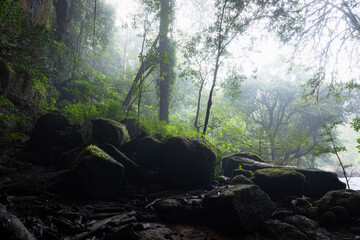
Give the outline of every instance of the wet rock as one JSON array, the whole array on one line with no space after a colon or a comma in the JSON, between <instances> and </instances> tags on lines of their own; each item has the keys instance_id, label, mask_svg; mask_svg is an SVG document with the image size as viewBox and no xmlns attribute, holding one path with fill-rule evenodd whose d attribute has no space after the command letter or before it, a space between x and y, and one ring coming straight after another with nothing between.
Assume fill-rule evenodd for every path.
<instances>
[{"instance_id":1,"label":"wet rock","mask_svg":"<svg viewBox=\"0 0 360 240\"><path fill-rule=\"evenodd\" d=\"M311 239L308 237L296 227L288 223L278 220L268 219L270 220L266 220L263 229L264 234L267 236L277 240L287 240L291 239L302 240L306 240Z\"/></svg>"},{"instance_id":2,"label":"wet rock","mask_svg":"<svg viewBox=\"0 0 360 240\"><path fill-rule=\"evenodd\" d=\"M135 154L135 159L138 164L143 167L155 170L159 168L160 166L160 150L162 143L153 138L149 136L147 136L142 138L137 142Z\"/></svg>"},{"instance_id":3,"label":"wet rock","mask_svg":"<svg viewBox=\"0 0 360 240\"><path fill-rule=\"evenodd\" d=\"M116 147L108 143L104 143L106 144L101 144L99 147L118 162L124 166L126 175L127 174L132 175L136 174L139 170L139 166L125 155L119 151Z\"/></svg>"},{"instance_id":4,"label":"wet rock","mask_svg":"<svg viewBox=\"0 0 360 240\"><path fill-rule=\"evenodd\" d=\"M317 205L322 214L323 213L330 210L330 208L337 206L341 206L347 209L351 217L356 217L360 216L360 193L356 191L352 190L336 190L326 193L317 203Z\"/></svg>"},{"instance_id":5,"label":"wet rock","mask_svg":"<svg viewBox=\"0 0 360 240\"><path fill-rule=\"evenodd\" d=\"M337 223L335 214L332 212L328 211L323 214L322 215L320 219L320 225L324 227L332 227L336 226Z\"/></svg>"},{"instance_id":6,"label":"wet rock","mask_svg":"<svg viewBox=\"0 0 360 240\"><path fill-rule=\"evenodd\" d=\"M110 199L119 195L121 189L124 170L123 165L119 163L103 151L94 145L90 145L80 153L80 154L74 161L72 165L72 176L74 192L75 195L81 198L98 199Z\"/></svg>"},{"instance_id":7,"label":"wet rock","mask_svg":"<svg viewBox=\"0 0 360 240\"><path fill-rule=\"evenodd\" d=\"M304 176L294 170L287 169L273 168L269 168L258 170L254 173L253 182L269 195L272 200L276 201L283 200L287 196L302 196L303 190Z\"/></svg>"},{"instance_id":8,"label":"wet rock","mask_svg":"<svg viewBox=\"0 0 360 240\"><path fill-rule=\"evenodd\" d=\"M288 223L294 226L301 231L307 235L308 237L313 238L315 237L317 228L319 227L319 224L317 222L306 217L301 215L293 215L295 216L290 216L284 219L284 222Z\"/></svg>"},{"instance_id":9,"label":"wet rock","mask_svg":"<svg viewBox=\"0 0 360 240\"><path fill-rule=\"evenodd\" d=\"M169 136L161 146L161 167L160 169L163 180L163 184L166 188L173 189L193 189L205 186L213 182L216 161L218 157L216 152L208 143L201 139L197 139L188 137L176 136Z\"/></svg>"},{"instance_id":10,"label":"wet rock","mask_svg":"<svg viewBox=\"0 0 360 240\"><path fill-rule=\"evenodd\" d=\"M39 118L36 124L29 140L26 147L26 151L30 153L31 161L36 164L45 165L57 165L62 152L64 152L77 147L83 143L83 138L81 133L73 126L70 123L61 113L57 112L52 112L44 115Z\"/></svg>"},{"instance_id":11,"label":"wet rock","mask_svg":"<svg viewBox=\"0 0 360 240\"><path fill-rule=\"evenodd\" d=\"M129 137L126 127L120 123L112 120L100 118L101 119L96 119L92 121L92 132L94 140L97 144L103 144L108 143L114 146L119 149L124 143L128 142L130 138Z\"/></svg>"},{"instance_id":12,"label":"wet rock","mask_svg":"<svg viewBox=\"0 0 360 240\"><path fill-rule=\"evenodd\" d=\"M329 211L334 213L336 217L336 220L338 224L345 224L349 222L350 222L351 218L349 213L347 209L345 207L341 206L330 207Z\"/></svg>"},{"instance_id":13,"label":"wet rock","mask_svg":"<svg viewBox=\"0 0 360 240\"><path fill-rule=\"evenodd\" d=\"M242 169L249 170L254 172L259 169L268 168L274 167L274 165L269 164L257 161L254 160L249 158L243 157L237 154L232 155L228 156L222 158L222 167L224 171L224 175L228 177L231 177L234 170L238 169L241 164L242 168Z\"/></svg>"},{"instance_id":14,"label":"wet rock","mask_svg":"<svg viewBox=\"0 0 360 240\"><path fill-rule=\"evenodd\" d=\"M217 188L207 193L203 200L203 209L205 220L210 224L230 229L234 231L249 231L253 230L262 224L266 219L270 217L274 210L275 206L269 197L256 185L232 185Z\"/></svg>"},{"instance_id":15,"label":"wet rock","mask_svg":"<svg viewBox=\"0 0 360 240\"><path fill-rule=\"evenodd\" d=\"M255 183L243 175L235 175L237 176L233 177L230 183L231 184L235 185L236 184L246 184L250 185Z\"/></svg>"},{"instance_id":16,"label":"wet rock","mask_svg":"<svg viewBox=\"0 0 360 240\"><path fill-rule=\"evenodd\" d=\"M184 199L166 199L158 201L154 206L156 210L164 221L171 223L197 223L197 224L201 222L201 199L188 199L182 198Z\"/></svg>"},{"instance_id":17,"label":"wet rock","mask_svg":"<svg viewBox=\"0 0 360 240\"><path fill-rule=\"evenodd\" d=\"M234 177L238 175L243 175L248 178L250 178L254 175L253 174L251 171L243 169L235 169L234 171L233 169L232 177Z\"/></svg>"}]
</instances>

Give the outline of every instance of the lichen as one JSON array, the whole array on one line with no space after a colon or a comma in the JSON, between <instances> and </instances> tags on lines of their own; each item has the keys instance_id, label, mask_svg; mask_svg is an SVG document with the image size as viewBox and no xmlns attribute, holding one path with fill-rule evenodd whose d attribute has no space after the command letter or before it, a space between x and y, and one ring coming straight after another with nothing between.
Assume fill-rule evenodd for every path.
<instances>
[{"instance_id":1,"label":"lichen","mask_svg":"<svg viewBox=\"0 0 360 240\"><path fill-rule=\"evenodd\" d=\"M107 154L99 148L97 146L93 145L89 145L85 150L90 151L93 155L103 158L109 158L109 155Z\"/></svg>"}]
</instances>

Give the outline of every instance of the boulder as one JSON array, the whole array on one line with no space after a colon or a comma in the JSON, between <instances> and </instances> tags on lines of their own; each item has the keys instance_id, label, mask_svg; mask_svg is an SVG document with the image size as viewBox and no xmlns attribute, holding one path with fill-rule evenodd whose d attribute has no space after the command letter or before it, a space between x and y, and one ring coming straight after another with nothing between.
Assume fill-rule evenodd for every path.
<instances>
[{"instance_id":1,"label":"boulder","mask_svg":"<svg viewBox=\"0 0 360 240\"><path fill-rule=\"evenodd\" d=\"M96 146L90 145L79 154L72 164L72 181L74 193L77 197L95 199L110 199L119 195L122 187L122 182L124 170L123 165L118 162Z\"/></svg>"},{"instance_id":2,"label":"boulder","mask_svg":"<svg viewBox=\"0 0 360 240\"><path fill-rule=\"evenodd\" d=\"M265 220L271 216L275 208L274 204L268 196L256 185L231 185L217 188L207 193L202 201L204 216L205 220L210 224L217 226L229 228L234 231L247 232L255 229L262 224Z\"/></svg>"},{"instance_id":3,"label":"boulder","mask_svg":"<svg viewBox=\"0 0 360 240\"><path fill-rule=\"evenodd\" d=\"M118 162L124 166L125 172L127 174L133 175L137 173L139 170L139 166L125 155L119 151L116 147L108 143L107 143L99 145L99 148L106 152L106 153L112 157Z\"/></svg>"},{"instance_id":4,"label":"boulder","mask_svg":"<svg viewBox=\"0 0 360 240\"><path fill-rule=\"evenodd\" d=\"M263 228L264 234L272 239L281 240L287 240L291 239L302 240L306 240L311 239L304 234L304 233L294 226L288 223L279 220L269 219L270 220L266 220L266 221Z\"/></svg>"},{"instance_id":5,"label":"boulder","mask_svg":"<svg viewBox=\"0 0 360 240\"><path fill-rule=\"evenodd\" d=\"M234 171L233 169L232 177L234 177L238 175L243 175L248 178L250 178L254 175L253 174L251 171L243 169L235 169Z\"/></svg>"},{"instance_id":6,"label":"boulder","mask_svg":"<svg viewBox=\"0 0 360 240\"><path fill-rule=\"evenodd\" d=\"M328 191L346 189L346 184L340 181L336 173L315 169L306 169L296 168L294 169L305 176L304 189L304 195L311 198L315 199L319 199L327 193Z\"/></svg>"},{"instance_id":7,"label":"boulder","mask_svg":"<svg viewBox=\"0 0 360 240\"><path fill-rule=\"evenodd\" d=\"M156 170L160 167L160 148L162 144L161 142L155 139L150 136L148 136L141 138L137 143L137 147L135 153L135 159L137 163L141 166L145 168Z\"/></svg>"},{"instance_id":8,"label":"boulder","mask_svg":"<svg viewBox=\"0 0 360 240\"><path fill-rule=\"evenodd\" d=\"M224 173L225 176L230 177L231 177L234 170L239 168L240 164L242 167L242 169L249 170L253 172L254 172L259 169L268 168L274 167L274 165L269 164L253 160L253 159L248 158L240 156L236 154L232 155L230 155L223 158L222 159L222 165Z\"/></svg>"},{"instance_id":9,"label":"boulder","mask_svg":"<svg viewBox=\"0 0 360 240\"><path fill-rule=\"evenodd\" d=\"M320 221L321 222L319 222L322 227L333 227L337 225L336 215L332 212L328 211L329 212L326 212L321 216Z\"/></svg>"},{"instance_id":10,"label":"boulder","mask_svg":"<svg viewBox=\"0 0 360 240\"><path fill-rule=\"evenodd\" d=\"M51 112L41 116L38 120L33 130L30 138L27 144L26 148L26 152L30 152L33 160L36 164L45 165L55 164L56 165L62 153L69 150L77 147L84 143L82 134L73 126L70 123L60 112Z\"/></svg>"},{"instance_id":11,"label":"boulder","mask_svg":"<svg viewBox=\"0 0 360 240\"><path fill-rule=\"evenodd\" d=\"M161 163L160 169L162 177L163 184L166 188L173 189L192 189L204 186L213 182L216 163L218 158L216 152L208 143L201 139L197 139L189 137L175 136L168 136L165 140L160 149Z\"/></svg>"},{"instance_id":12,"label":"boulder","mask_svg":"<svg viewBox=\"0 0 360 240\"><path fill-rule=\"evenodd\" d=\"M308 197L315 199L320 199L326 192L333 190L338 190L346 188L346 184L340 181L336 173L324 171L316 169L307 169L292 167L278 166L270 164L258 162L248 158L240 157L235 155L231 155L222 159L222 164L225 176L231 177L232 173L238 169L240 164L243 170L249 170L253 172L260 169L271 168L282 168L295 170L305 176L305 178L303 190L303 194Z\"/></svg>"},{"instance_id":13,"label":"boulder","mask_svg":"<svg viewBox=\"0 0 360 240\"><path fill-rule=\"evenodd\" d=\"M282 168L268 168L255 171L254 176L252 180L257 185L265 192L269 195L271 199L275 201L282 200L287 196L301 196L303 193L304 176L296 171L288 169Z\"/></svg>"},{"instance_id":14,"label":"boulder","mask_svg":"<svg viewBox=\"0 0 360 240\"><path fill-rule=\"evenodd\" d=\"M246 184L250 185L254 184L254 182L243 175L237 175L231 179L230 184L234 185L237 184Z\"/></svg>"},{"instance_id":15,"label":"boulder","mask_svg":"<svg viewBox=\"0 0 360 240\"><path fill-rule=\"evenodd\" d=\"M313 239L315 239L315 237L316 231L319 226L318 222L301 215L293 215L295 216L290 216L285 218L283 221L294 226L298 229L304 233L309 237Z\"/></svg>"},{"instance_id":16,"label":"boulder","mask_svg":"<svg viewBox=\"0 0 360 240\"><path fill-rule=\"evenodd\" d=\"M112 120L100 118L92 121L92 132L94 140L97 144L103 144L108 143L114 146L119 149L124 143L128 142L130 138L129 137L126 127L120 123Z\"/></svg>"},{"instance_id":17,"label":"boulder","mask_svg":"<svg viewBox=\"0 0 360 240\"><path fill-rule=\"evenodd\" d=\"M360 215L360 193L356 191L352 190L333 190L335 191L330 191L323 196L317 203L320 212L323 213L328 211L332 208L336 206L341 206L345 208L347 210L351 217L359 217Z\"/></svg>"}]
</instances>

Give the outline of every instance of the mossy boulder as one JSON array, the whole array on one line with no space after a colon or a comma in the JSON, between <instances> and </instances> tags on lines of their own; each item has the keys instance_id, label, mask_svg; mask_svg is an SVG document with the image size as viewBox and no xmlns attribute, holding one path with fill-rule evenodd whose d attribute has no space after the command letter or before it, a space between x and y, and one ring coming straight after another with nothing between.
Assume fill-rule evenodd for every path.
<instances>
[{"instance_id":1,"label":"mossy boulder","mask_svg":"<svg viewBox=\"0 0 360 240\"><path fill-rule=\"evenodd\" d=\"M160 149L160 155L161 165L160 169L162 177L162 182L164 187L172 189L192 189L204 186L213 182L215 168L218 156L212 146L203 140L189 137L177 136L168 136L165 140Z\"/></svg>"},{"instance_id":2,"label":"mossy boulder","mask_svg":"<svg viewBox=\"0 0 360 240\"><path fill-rule=\"evenodd\" d=\"M231 179L230 184L234 185L237 184L246 184L250 185L255 183L254 182L248 178L243 175L237 175Z\"/></svg>"},{"instance_id":3,"label":"mossy boulder","mask_svg":"<svg viewBox=\"0 0 360 240\"><path fill-rule=\"evenodd\" d=\"M224 228L224 227L237 232L246 232L251 231L263 224L265 220L269 218L275 209L275 205L268 196L256 185L231 185L217 188L207 193L202 201L204 218L209 224L219 227Z\"/></svg>"},{"instance_id":4,"label":"mossy boulder","mask_svg":"<svg viewBox=\"0 0 360 240\"><path fill-rule=\"evenodd\" d=\"M270 219L265 222L265 223L262 229L266 237L270 237L271 239L282 240L288 240L292 239L301 240L309 240L310 238L304 233L294 226L288 223L278 220L274 219Z\"/></svg>"},{"instance_id":5,"label":"mossy boulder","mask_svg":"<svg viewBox=\"0 0 360 240\"><path fill-rule=\"evenodd\" d=\"M96 146L90 145L79 154L72 164L72 180L73 194L80 198L101 199L110 199L119 196L121 190L124 171L124 166L111 157L105 152Z\"/></svg>"},{"instance_id":6,"label":"mossy boulder","mask_svg":"<svg viewBox=\"0 0 360 240\"><path fill-rule=\"evenodd\" d=\"M80 132L76 127L71 125L69 121L59 112L51 112L41 116L38 120L32 132L25 151L29 153L34 163L42 165L48 165L53 164L57 165L56 161L57 162L63 152L76 148L84 143L82 134Z\"/></svg>"},{"instance_id":7,"label":"mossy boulder","mask_svg":"<svg viewBox=\"0 0 360 240\"><path fill-rule=\"evenodd\" d=\"M137 147L135 153L135 159L137 163L141 166L145 168L156 170L160 167L161 163L160 162L160 150L162 143L159 141L155 139L150 136L148 136L141 138L137 143Z\"/></svg>"},{"instance_id":8,"label":"mossy boulder","mask_svg":"<svg viewBox=\"0 0 360 240\"><path fill-rule=\"evenodd\" d=\"M304 189L304 195L311 198L315 199L319 199L324 196L328 192L334 190L340 190L346 188L346 184L340 181L336 173L315 169L311 169L293 168L298 172L305 176Z\"/></svg>"},{"instance_id":9,"label":"mossy boulder","mask_svg":"<svg viewBox=\"0 0 360 240\"><path fill-rule=\"evenodd\" d=\"M116 148L120 148L123 144L129 141L129 135L125 126L122 124L118 122L108 119L99 118L92 121L92 133L95 143L99 144L103 144L108 143L116 147Z\"/></svg>"},{"instance_id":10,"label":"mossy boulder","mask_svg":"<svg viewBox=\"0 0 360 240\"><path fill-rule=\"evenodd\" d=\"M246 157L241 157L245 155L241 154L234 154L222 158L222 166L224 173L224 175L228 177L232 177L232 174L234 170L238 169L241 164L242 169L249 170L253 172L254 172L259 169L268 168L274 167L274 165L269 164L257 161L254 160Z\"/></svg>"},{"instance_id":11,"label":"mossy boulder","mask_svg":"<svg viewBox=\"0 0 360 240\"><path fill-rule=\"evenodd\" d=\"M291 195L299 196L303 196L303 186L305 178L302 174L294 170L281 168L268 168L255 171L254 176L252 179L254 183L260 187L264 191L269 195L272 200L276 201L281 200L286 196L293 196Z\"/></svg>"},{"instance_id":12,"label":"mossy boulder","mask_svg":"<svg viewBox=\"0 0 360 240\"><path fill-rule=\"evenodd\" d=\"M317 203L320 212L323 213L329 211L334 207L339 206L341 206L347 209L348 213L353 217L359 217L360 215L360 193L356 191L352 190L333 190L335 191L330 191L323 196Z\"/></svg>"},{"instance_id":13,"label":"mossy boulder","mask_svg":"<svg viewBox=\"0 0 360 240\"><path fill-rule=\"evenodd\" d=\"M233 170L232 176L234 177L238 175L243 175L248 178L250 178L254 175L253 174L251 171L243 169L237 169Z\"/></svg>"}]
</instances>

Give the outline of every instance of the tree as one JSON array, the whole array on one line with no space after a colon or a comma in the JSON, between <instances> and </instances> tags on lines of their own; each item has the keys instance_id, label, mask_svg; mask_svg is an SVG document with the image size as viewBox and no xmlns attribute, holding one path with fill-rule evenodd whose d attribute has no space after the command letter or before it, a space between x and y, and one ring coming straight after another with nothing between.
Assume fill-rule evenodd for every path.
<instances>
[{"instance_id":1,"label":"tree","mask_svg":"<svg viewBox=\"0 0 360 240\"><path fill-rule=\"evenodd\" d=\"M174 71L175 59L175 47L169 36L171 27L173 23L174 15L174 0L161 0L160 17L159 45L160 76L159 83L160 94L160 99L159 120L162 121L169 122L169 107L170 89L171 85L174 81L175 75Z\"/></svg>"},{"instance_id":2,"label":"tree","mask_svg":"<svg viewBox=\"0 0 360 240\"><path fill-rule=\"evenodd\" d=\"M345 178L348 189L350 189L349 181L351 177L347 173L346 169L352 165L345 165L340 157L340 153L347 150L346 149L346 148L339 143L335 132L336 126L343 123L340 121L334 121L330 123L328 123L323 125L323 133L320 135L325 137L323 144L317 144L314 148L313 152L311 153L315 156L319 156L321 155L330 153L335 155L342 170L344 178ZM329 117L328 120L331 121L333 117Z\"/></svg>"},{"instance_id":3,"label":"tree","mask_svg":"<svg viewBox=\"0 0 360 240\"><path fill-rule=\"evenodd\" d=\"M291 1L282 0L277 2L276 10L273 15L269 26L272 31L276 31L283 42L292 42L295 46L296 52L303 54L307 47L311 47L316 57L317 62L311 63L318 70L310 82L313 87L310 93L314 94L319 92L320 86L328 76L329 71L331 74L330 79L332 84L329 89L332 90L336 80L340 80L345 79L343 75L337 76L340 70L337 66L341 59L348 59L348 71L344 74L354 77L351 73L352 67L357 66L359 61L360 19L360 2L353 0L323 0Z\"/></svg>"}]
</instances>

